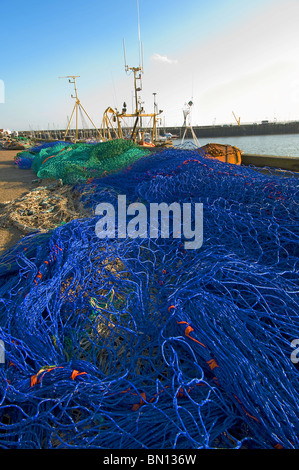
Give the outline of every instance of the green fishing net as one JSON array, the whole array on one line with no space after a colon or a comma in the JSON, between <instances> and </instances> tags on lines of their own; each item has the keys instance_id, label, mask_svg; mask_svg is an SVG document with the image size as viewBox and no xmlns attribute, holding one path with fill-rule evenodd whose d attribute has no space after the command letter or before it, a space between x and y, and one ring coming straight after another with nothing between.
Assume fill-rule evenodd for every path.
<instances>
[{"instance_id":1,"label":"green fishing net","mask_svg":"<svg viewBox=\"0 0 299 470\"><path fill-rule=\"evenodd\" d=\"M66 184L74 184L85 181L91 178L97 178L122 170L140 158L150 153L149 149L143 149L132 141L120 139L94 144L76 144L64 147L64 144L58 144L52 148L42 149L33 161L32 168L37 174L38 178L60 179Z\"/></svg>"}]
</instances>

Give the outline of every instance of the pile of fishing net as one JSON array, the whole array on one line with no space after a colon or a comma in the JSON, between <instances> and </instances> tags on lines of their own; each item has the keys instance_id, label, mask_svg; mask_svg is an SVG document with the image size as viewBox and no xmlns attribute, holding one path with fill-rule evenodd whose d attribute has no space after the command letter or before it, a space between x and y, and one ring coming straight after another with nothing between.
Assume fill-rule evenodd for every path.
<instances>
[{"instance_id":1,"label":"pile of fishing net","mask_svg":"<svg viewBox=\"0 0 299 470\"><path fill-rule=\"evenodd\" d=\"M12 201L8 201L0 204L0 227L8 228L12 226L16 227L24 233L29 233L36 230L43 231L47 231L56 227L61 224L67 223L74 219L80 218L89 215L87 210L83 207L79 200L79 193L74 190L72 186L64 186L59 182L44 186L40 186L28 192L24 195Z\"/></svg>"},{"instance_id":2,"label":"pile of fishing net","mask_svg":"<svg viewBox=\"0 0 299 470\"><path fill-rule=\"evenodd\" d=\"M67 144L64 142L57 142L55 145L43 147L33 154L27 153L18 154L15 160L16 164L20 167L32 168L39 178L61 180L66 184L76 184L80 182L84 182L91 178L98 178L110 173L121 170L142 157L149 154L149 150L142 148L132 141L122 139L97 143L87 143Z\"/></svg>"},{"instance_id":3,"label":"pile of fishing net","mask_svg":"<svg viewBox=\"0 0 299 470\"><path fill-rule=\"evenodd\" d=\"M0 447L7 448L188 449L209 448L299 448L298 364L291 360L291 342L298 337L299 326L298 307L298 179L291 173L281 175L277 170L260 172L253 168L246 168L209 159L199 150L166 149L139 159L124 170L78 186L81 201L88 210L94 210L98 203L109 203L117 209L119 195L126 195L127 203L141 202L147 207L152 203L203 203L203 243L200 249L185 249L186 235L176 239L171 227L169 237L99 238L94 231L100 215L74 220L49 232L28 235L0 258L0 335L5 351L5 361L0 367Z\"/></svg>"},{"instance_id":4,"label":"pile of fishing net","mask_svg":"<svg viewBox=\"0 0 299 470\"><path fill-rule=\"evenodd\" d=\"M32 144L29 138L20 136L13 135L13 134L9 135L3 134L0 129L0 149L5 150L25 150L31 147Z\"/></svg>"},{"instance_id":5,"label":"pile of fishing net","mask_svg":"<svg viewBox=\"0 0 299 470\"><path fill-rule=\"evenodd\" d=\"M17 153L17 154L14 158L14 163L18 168L23 169L28 169L32 168L34 158L43 150L46 149L53 149L57 145L63 144L64 148L72 144L71 143L62 141L56 141L54 142L43 142L33 146L27 149Z\"/></svg>"}]
</instances>

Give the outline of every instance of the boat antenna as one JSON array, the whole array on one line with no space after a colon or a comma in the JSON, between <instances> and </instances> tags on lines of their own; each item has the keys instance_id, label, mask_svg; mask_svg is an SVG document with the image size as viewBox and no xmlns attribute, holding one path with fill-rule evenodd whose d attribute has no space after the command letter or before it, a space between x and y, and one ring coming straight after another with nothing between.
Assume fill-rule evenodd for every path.
<instances>
[{"instance_id":1,"label":"boat antenna","mask_svg":"<svg viewBox=\"0 0 299 470\"><path fill-rule=\"evenodd\" d=\"M125 40L123 37L123 41L124 57L124 63L126 72L128 70L128 66L126 61L126 57L125 44Z\"/></svg>"},{"instance_id":2,"label":"boat antenna","mask_svg":"<svg viewBox=\"0 0 299 470\"><path fill-rule=\"evenodd\" d=\"M140 25L139 7L139 0L137 0L137 10L138 28L138 33L139 51L139 66L142 70L143 68L143 61L142 46L141 42Z\"/></svg>"}]
</instances>

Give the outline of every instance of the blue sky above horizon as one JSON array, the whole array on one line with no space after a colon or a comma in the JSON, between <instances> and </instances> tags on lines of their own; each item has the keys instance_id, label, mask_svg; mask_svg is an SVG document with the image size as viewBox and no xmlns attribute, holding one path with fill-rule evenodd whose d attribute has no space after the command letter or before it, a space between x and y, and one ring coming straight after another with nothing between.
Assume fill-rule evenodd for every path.
<instances>
[{"instance_id":1,"label":"blue sky above horizon","mask_svg":"<svg viewBox=\"0 0 299 470\"><path fill-rule=\"evenodd\" d=\"M266 119L299 120L299 29L297 25L299 18L299 0L197 0L139 0L140 33L143 46L144 66L142 97L147 112L153 111L153 92L157 93L156 98L159 108L163 109L162 120L165 125L183 125L183 104L193 99L192 117L192 125L209 125L215 123L235 123L232 111L244 122L256 122ZM69 75L79 75L77 82L79 97L82 104L97 126L101 125L104 110L109 106L120 108L125 100L130 111L132 107L133 77L124 71L123 40L125 38L127 63L130 67L139 65L137 0L107 2L92 0L81 1L55 0L48 4L35 0L2 2L0 39L2 44L0 75L5 87L4 103L0 101L0 127L19 130L65 128L74 103L71 97L73 90L67 80L58 77Z\"/></svg>"}]
</instances>

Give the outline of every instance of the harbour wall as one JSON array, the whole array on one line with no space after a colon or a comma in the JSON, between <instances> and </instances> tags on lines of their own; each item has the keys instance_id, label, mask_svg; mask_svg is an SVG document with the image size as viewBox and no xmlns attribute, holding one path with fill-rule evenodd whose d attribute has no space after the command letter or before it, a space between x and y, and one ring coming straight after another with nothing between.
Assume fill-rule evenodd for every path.
<instances>
[{"instance_id":1,"label":"harbour wall","mask_svg":"<svg viewBox=\"0 0 299 470\"><path fill-rule=\"evenodd\" d=\"M256 123L236 125L194 126L193 127L193 131L198 138L230 137L243 136L265 135L288 134L295 134L299 133L299 121L293 122L266 122L258 124ZM170 127L165 130L182 138L185 129L181 127ZM187 128L186 137L188 138L192 138L191 130Z\"/></svg>"},{"instance_id":2,"label":"harbour wall","mask_svg":"<svg viewBox=\"0 0 299 470\"><path fill-rule=\"evenodd\" d=\"M266 122L236 125L192 126L195 135L199 138L211 138L224 137L247 136L269 135L290 134L299 134L299 121L289 122ZM34 137L38 139L63 139L66 131L62 129L60 130L45 130L25 131L19 132L19 135ZM185 128L181 126L179 127L160 127L159 130L160 135L162 135L166 132L175 135L179 138L182 138L185 130ZM99 133L94 129L78 129L78 138L83 139L97 137ZM185 138L192 138L191 128L187 128ZM68 135L69 136L75 133L74 129L70 129Z\"/></svg>"}]
</instances>

